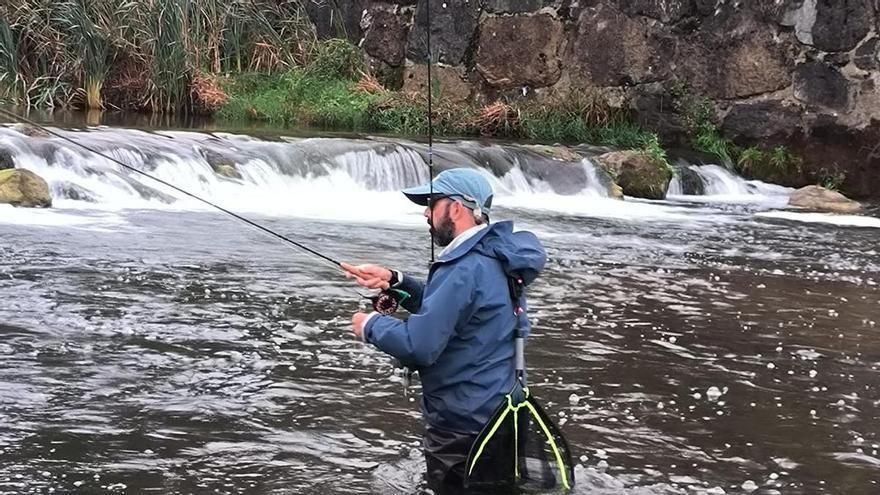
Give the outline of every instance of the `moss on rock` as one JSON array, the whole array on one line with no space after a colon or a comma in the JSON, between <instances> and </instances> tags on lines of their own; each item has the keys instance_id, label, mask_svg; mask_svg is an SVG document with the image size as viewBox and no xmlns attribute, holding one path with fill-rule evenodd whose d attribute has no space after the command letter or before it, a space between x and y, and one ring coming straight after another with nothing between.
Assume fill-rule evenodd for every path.
<instances>
[{"instance_id":1,"label":"moss on rock","mask_svg":"<svg viewBox=\"0 0 880 495\"><path fill-rule=\"evenodd\" d=\"M649 199L664 199L673 174L665 162L653 157L634 151L617 151L604 154L596 158L604 169L615 178L615 182L621 187L624 194L628 196Z\"/></svg>"}]
</instances>

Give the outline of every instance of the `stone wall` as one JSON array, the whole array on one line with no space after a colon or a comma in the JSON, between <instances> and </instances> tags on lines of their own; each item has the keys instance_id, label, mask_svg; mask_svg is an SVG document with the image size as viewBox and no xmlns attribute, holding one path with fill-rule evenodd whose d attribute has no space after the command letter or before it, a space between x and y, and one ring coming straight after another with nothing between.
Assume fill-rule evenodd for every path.
<instances>
[{"instance_id":1,"label":"stone wall","mask_svg":"<svg viewBox=\"0 0 880 495\"><path fill-rule=\"evenodd\" d=\"M433 58L441 66L451 97L481 103L497 99L564 97L574 91L602 90L631 108L642 124L658 132L671 145L684 140L681 119L671 104L680 88L713 101L717 123L725 135L741 145L786 145L805 160L805 182L824 173L846 173L845 190L857 196L880 196L880 0L430 0ZM324 7L311 9L324 37L343 34L364 47L372 66L388 85L399 87L423 77L421 65L426 59L427 0L372 1L368 0L305 0Z\"/></svg>"}]
</instances>

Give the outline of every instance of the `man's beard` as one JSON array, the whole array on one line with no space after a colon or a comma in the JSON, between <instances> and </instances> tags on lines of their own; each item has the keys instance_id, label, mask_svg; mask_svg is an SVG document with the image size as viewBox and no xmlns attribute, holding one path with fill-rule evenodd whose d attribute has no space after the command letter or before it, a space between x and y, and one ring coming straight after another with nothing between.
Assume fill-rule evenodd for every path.
<instances>
[{"instance_id":1,"label":"man's beard","mask_svg":"<svg viewBox=\"0 0 880 495\"><path fill-rule=\"evenodd\" d=\"M441 247L447 247L455 238L453 221L449 218L448 214L444 214L436 227L430 222L431 226L430 231L434 239L435 244Z\"/></svg>"}]
</instances>

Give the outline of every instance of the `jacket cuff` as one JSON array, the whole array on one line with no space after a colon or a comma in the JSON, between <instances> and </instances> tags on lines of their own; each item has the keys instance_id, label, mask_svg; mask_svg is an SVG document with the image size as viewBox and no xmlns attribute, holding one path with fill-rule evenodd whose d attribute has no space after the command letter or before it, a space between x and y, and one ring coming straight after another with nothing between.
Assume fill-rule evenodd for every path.
<instances>
[{"instance_id":1,"label":"jacket cuff","mask_svg":"<svg viewBox=\"0 0 880 495\"><path fill-rule=\"evenodd\" d=\"M399 270L392 270L396 275L396 282L393 284L389 286L391 287L396 287L400 286L403 281L404 274Z\"/></svg>"},{"instance_id":2,"label":"jacket cuff","mask_svg":"<svg viewBox=\"0 0 880 495\"><path fill-rule=\"evenodd\" d=\"M370 324L376 316L380 316L380 314L374 311L369 314L366 318L363 323L361 335L361 340L364 342L369 343L368 332L369 334Z\"/></svg>"}]
</instances>

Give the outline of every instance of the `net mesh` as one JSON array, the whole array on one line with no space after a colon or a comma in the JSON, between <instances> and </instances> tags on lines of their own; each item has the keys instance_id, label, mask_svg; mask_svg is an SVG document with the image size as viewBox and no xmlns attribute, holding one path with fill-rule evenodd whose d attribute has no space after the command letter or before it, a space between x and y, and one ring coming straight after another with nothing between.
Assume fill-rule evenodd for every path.
<instances>
[{"instance_id":1,"label":"net mesh","mask_svg":"<svg viewBox=\"0 0 880 495\"><path fill-rule=\"evenodd\" d=\"M534 398L525 389L525 397L518 401L508 395L475 441L469 454L466 469L465 485L469 488L491 488L493 493L518 493L558 491L568 491L574 484L573 466L568 444L556 426Z\"/></svg>"}]
</instances>

